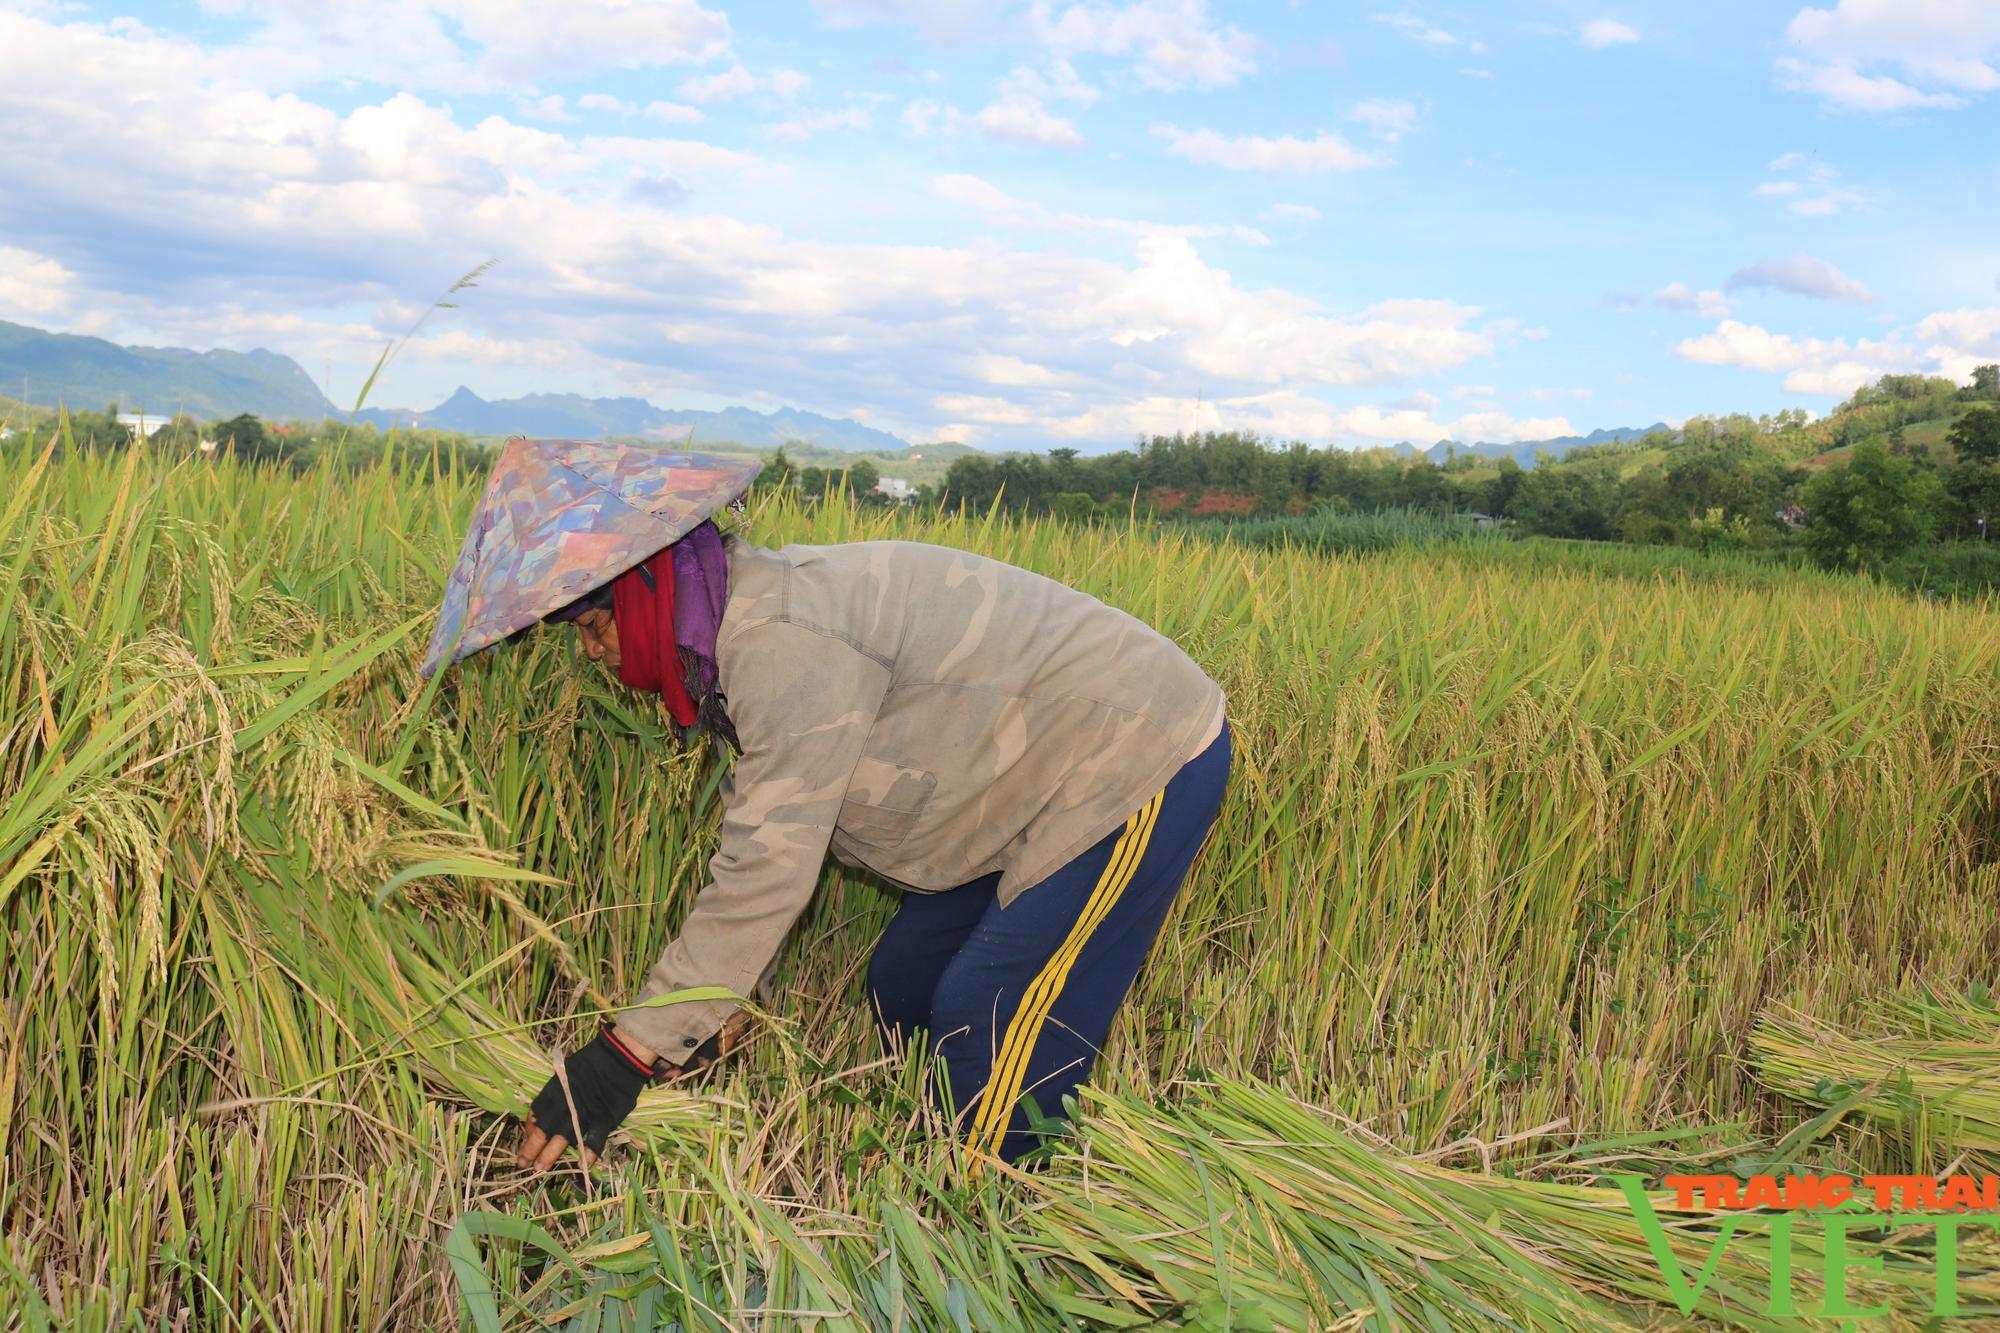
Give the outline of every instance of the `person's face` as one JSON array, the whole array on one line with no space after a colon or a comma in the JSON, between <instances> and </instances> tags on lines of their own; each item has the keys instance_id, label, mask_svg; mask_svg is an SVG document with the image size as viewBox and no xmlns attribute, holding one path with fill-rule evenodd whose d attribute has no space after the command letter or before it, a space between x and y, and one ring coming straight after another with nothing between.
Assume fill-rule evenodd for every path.
<instances>
[{"instance_id":1,"label":"person's face","mask_svg":"<svg viewBox=\"0 0 2000 1333\"><path fill-rule=\"evenodd\" d=\"M618 633L613 614L607 610L594 608L586 611L572 622L580 635L585 654L605 667L607 671L616 676L620 668L621 660Z\"/></svg>"}]
</instances>

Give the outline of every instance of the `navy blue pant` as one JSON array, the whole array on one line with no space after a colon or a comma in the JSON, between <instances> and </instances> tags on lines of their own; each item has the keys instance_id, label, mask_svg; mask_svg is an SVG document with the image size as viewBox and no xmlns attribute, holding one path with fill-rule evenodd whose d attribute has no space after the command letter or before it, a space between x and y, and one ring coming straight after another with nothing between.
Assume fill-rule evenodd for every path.
<instances>
[{"instance_id":1,"label":"navy blue pant","mask_svg":"<svg viewBox=\"0 0 2000 1333\"><path fill-rule=\"evenodd\" d=\"M1001 907L996 899L998 873L939 893L906 893L869 960L867 983L885 1043L911 1043L919 1029L927 1034L949 1086L934 1091L971 1147L1012 1162L1036 1145L1023 1095L1031 1096L1042 1116L1062 1117L1060 1099L1083 1083L1222 801L1230 766L1231 738L1226 724L1220 736L1115 832Z\"/></svg>"}]
</instances>

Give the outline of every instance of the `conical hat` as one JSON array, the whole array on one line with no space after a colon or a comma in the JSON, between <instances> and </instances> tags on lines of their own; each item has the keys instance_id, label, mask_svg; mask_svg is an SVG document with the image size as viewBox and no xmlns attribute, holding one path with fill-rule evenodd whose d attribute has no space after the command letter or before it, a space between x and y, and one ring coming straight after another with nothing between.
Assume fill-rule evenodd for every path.
<instances>
[{"instance_id":1,"label":"conical hat","mask_svg":"<svg viewBox=\"0 0 2000 1333\"><path fill-rule=\"evenodd\" d=\"M649 446L586 441L514 439L507 444L494 468L446 586L442 607L421 671L424 676L506 638L638 564L677 540L745 491L762 467L760 460L670 451Z\"/></svg>"}]
</instances>

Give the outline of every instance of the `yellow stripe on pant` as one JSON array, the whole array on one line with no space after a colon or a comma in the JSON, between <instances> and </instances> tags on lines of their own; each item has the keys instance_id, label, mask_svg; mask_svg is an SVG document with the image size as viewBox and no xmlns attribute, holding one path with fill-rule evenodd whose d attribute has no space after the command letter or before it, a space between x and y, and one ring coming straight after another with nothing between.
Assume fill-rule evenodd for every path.
<instances>
[{"instance_id":1,"label":"yellow stripe on pant","mask_svg":"<svg viewBox=\"0 0 2000 1333\"><path fill-rule=\"evenodd\" d=\"M1131 816L1080 915L1063 942L1030 983L1007 1029L969 1140L970 1147L998 1154L1039 1032L1083 946L1133 878L1143 858L1165 794L1164 789Z\"/></svg>"}]
</instances>

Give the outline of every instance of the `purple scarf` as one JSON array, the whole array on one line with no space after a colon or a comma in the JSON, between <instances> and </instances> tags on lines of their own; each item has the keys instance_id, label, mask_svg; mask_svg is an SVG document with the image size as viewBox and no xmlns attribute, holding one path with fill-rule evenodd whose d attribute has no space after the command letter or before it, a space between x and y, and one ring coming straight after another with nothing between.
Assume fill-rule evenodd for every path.
<instances>
[{"instance_id":1,"label":"purple scarf","mask_svg":"<svg viewBox=\"0 0 2000 1333\"><path fill-rule=\"evenodd\" d=\"M727 563L722 537L712 521L703 521L671 546L674 584L674 628L687 690L697 704L697 722L741 752L741 745L725 710L726 701L718 689L719 676L715 659L718 635L727 601Z\"/></svg>"}]
</instances>

